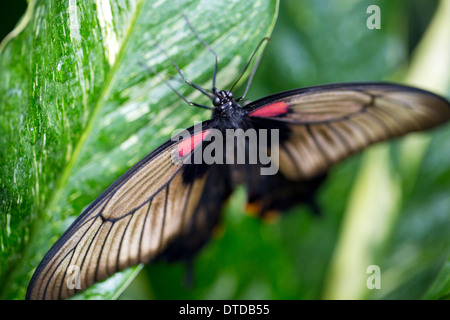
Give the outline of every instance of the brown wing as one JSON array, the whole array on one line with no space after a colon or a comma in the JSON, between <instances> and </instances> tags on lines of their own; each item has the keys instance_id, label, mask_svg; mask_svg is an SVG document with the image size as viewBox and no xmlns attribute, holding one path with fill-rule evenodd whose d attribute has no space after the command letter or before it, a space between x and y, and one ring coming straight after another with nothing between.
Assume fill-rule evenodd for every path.
<instances>
[{"instance_id":1,"label":"brown wing","mask_svg":"<svg viewBox=\"0 0 450 320\"><path fill-rule=\"evenodd\" d=\"M192 215L190 219L183 224L183 228L171 242L167 247L157 258L171 262L181 260L181 261L190 262L195 253L204 245L214 232L216 226L219 222L224 203L227 199L233 190L229 174L230 168L226 165L217 164L209 167L208 175L204 187L205 192L202 193L199 203Z\"/></svg>"},{"instance_id":2,"label":"brown wing","mask_svg":"<svg viewBox=\"0 0 450 320\"><path fill-rule=\"evenodd\" d=\"M186 161L208 132L204 131L184 140L177 142L170 141L150 154L121 177L82 213L50 250L39 265L28 286L27 299L64 299L87 288L95 282L102 280L118 271L142 262L146 263L162 254L170 243L185 229L198 205L208 176L208 170L197 170L195 176L191 175L186 180Z\"/></svg>"},{"instance_id":3,"label":"brown wing","mask_svg":"<svg viewBox=\"0 0 450 320\"><path fill-rule=\"evenodd\" d=\"M450 103L441 97L427 91L400 85L371 83L373 84L343 84L320 86L291 91L268 97L247 106L250 118L258 121L260 126L265 121L282 123L289 132L279 148L279 166L281 171L287 178L298 181L315 177L327 171L332 165L371 144L411 132L424 130L442 124L450 119Z\"/></svg>"}]
</instances>

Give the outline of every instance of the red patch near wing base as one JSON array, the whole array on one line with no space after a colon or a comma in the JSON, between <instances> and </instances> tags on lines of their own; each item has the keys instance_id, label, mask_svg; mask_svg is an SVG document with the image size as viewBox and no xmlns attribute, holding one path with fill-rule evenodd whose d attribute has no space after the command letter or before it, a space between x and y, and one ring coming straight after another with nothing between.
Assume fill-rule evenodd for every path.
<instances>
[{"instance_id":1,"label":"red patch near wing base","mask_svg":"<svg viewBox=\"0 0 450 320\"><path fill-rule=\"evenodd\" d=\"M259 117L273 117L288 113L289 106L288 104L282 101L280 101L263 107L254 111L249 114L250 116Z\"/></svg>"},{"instance_id":2,"label":"red patch near wing base","mask_svg":"<svg viewBox=\"0 0 450 320\"><path fill-rule=\"evenodd\" d=\"M188 138L180 142L177 147L176 152L177 153L179 158L181 158L186 155L190 153L203 141L205 137L209 132L209 130L207 130L200 133L195 134Z\"/></svg>"}]
</instances>

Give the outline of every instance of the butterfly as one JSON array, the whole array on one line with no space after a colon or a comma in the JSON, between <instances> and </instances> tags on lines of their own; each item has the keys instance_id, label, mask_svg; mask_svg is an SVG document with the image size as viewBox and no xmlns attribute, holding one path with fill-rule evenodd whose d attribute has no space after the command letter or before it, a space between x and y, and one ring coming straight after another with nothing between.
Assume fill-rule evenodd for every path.
<instances>
[{"instance_id":1,"label":"butterfly","mask_svg":"<svg viewBox=\"0 0 450 320\"><path fill-rule=\"evenodd\" d=\"M224 205L236 186L244 184L247 190L247 211L255 213L262 217L305 203L317 212L314 195L333 165L372 144L416 131L426 130L444 123L450 119L450 103L444 98L433 93L416 88L392 83L350 83L330 84L297 89L274 94L246 104L240 103L244 97L236 99L230 90L218 90L215 86L216 60L212 89L206 90L186 81L211 99L213 107L200 105L190 102L180 95L189 104L212 109L211 119L189 128L177 139L170 139L154 150L120 177L84 210L47 253L37 268L28 286L26 299L65 299L119 271L134 265L162 260L171 261L190 261L209 239L215 226L219 223ZM241 150L234 144L232 148L220 147L218 134L228 137L228 130L254 130L258 142L251 145L245 136L234 135L230 140L240 142ZM277 168L276 172L264 174L262 170L268 166L261 159L251 162L251 156L259 152L262 148ZM213 145L217 146L209 154L218 161L209 163L204 159L197 161L197 155L203 155ZM241 151L249 151L252 145L256 147L253 152L247 152L240 164L235 161ZM262 132L270 133L262 140ZM254 73L255 67L250 75L249 84Z\"/></svg>"}]
</instances>

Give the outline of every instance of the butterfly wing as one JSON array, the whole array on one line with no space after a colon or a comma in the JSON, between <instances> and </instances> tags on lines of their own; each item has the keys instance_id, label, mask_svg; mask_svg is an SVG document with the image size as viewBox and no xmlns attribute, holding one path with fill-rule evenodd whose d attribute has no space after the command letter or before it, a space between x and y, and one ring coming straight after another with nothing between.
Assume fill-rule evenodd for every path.
<instances>
[{"instance_id":1,"label":"butterfly wing","mask_svg":"<svg viewBox=\"0 0 450 320\"><path fill-rule=\"evenodd\" d=\"M180 261L190 262L195 253L204 245L211 236L219 222L223 207L233 189L229 174L229 167L222 164L209 166L208 173L204 187L205 192L202 193L198 206L191 216L189 220L185 221L181 230L165 249L157 258L157 260L164 260L169 262L176 261Z\"/></svg>"},{"instance_id":2,"label":"butterfly wing","mask_svg":"<svg viewBox=\"0 0 450 320\"><path fill-rule=\"evenodd\" d=\"M178 257L167 251L179 238L189 236L192 223L203 227L204 210L205 204L200 204L209 176L209 167L187 163L187 159L191 158L208 134L207 123L205 121L204 130L179 141L168 141L138 163L122 176L91 204L74 222L48 252L38 267L30 282L27 293L27 299L64 299L87 288L95 282L102 280L114 273L141 262L146 263L163 255L169 257ZM191 254L206 241L209 234L206 230L201 236L187 243L185 247L193 249L185 254ZM225 188L216 188L216 194L225 192ZM221 193L217 197L226 198ZM192 128L187 130L192 133Z\"/></svg>"},{"instance_id":3,"label":"butterfly wing","mask_svg":"<svg viewBox=\"0 0 450 320\"><path fill-rule=\"evenodd\" d=\"M289 138L280 144L280 168L287 177L296 180L313 177L326 171L332 165L371 144L416 131L432 128L449 120L450 116L450 103L443 98L426 91L401 85L372 83L374 84L344 84L320 86L291 91L271 96L248 105L249 117L258 121L270 120L283 123L289 130Z\"/></svg>"},{"instance_id":4,"label":"butterfly wing","mask_svg":"<svg viewBox=\"0 0 450 320\"><path fill-rule=\"evenodd\" d=\"M280 132L279 157L279 167L282 177L278 176L270 182L259 184L249 183L249 206L256 205L262 211L280 208L279 199L286 198L283 203L293 203L304 202L300 194L312 196L305 186L309 184L318 188L317 183L332 165L371 144L416 131L428 129L450 120L450 103L443 98L427 91L401 85L381 83L351 83L311 87L275 94L246 105L248 116L257 128L278 128ZM271 183L285 188L276 188L276 192L264 189L264 185ZM270 176L264 177L260 179L271 180Z\"/></svg>"}]
</instances>

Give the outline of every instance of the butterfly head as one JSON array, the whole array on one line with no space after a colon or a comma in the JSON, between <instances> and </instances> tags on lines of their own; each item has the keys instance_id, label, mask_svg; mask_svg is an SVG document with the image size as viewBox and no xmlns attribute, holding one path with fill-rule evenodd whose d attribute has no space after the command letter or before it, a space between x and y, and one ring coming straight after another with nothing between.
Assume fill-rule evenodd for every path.
<instances>
[{"instance_id":1,"label":"butterfly head","mask_svg":"<svg viewBox=\"0 0 450 320\"><path fill-rule=\"evenodd\" d=\"M230 91L226 91L224 90L220 91L215 88L213 91L214 97L212 101L213 105L217 108L220 107L224 107L229 104L235 102L234 99L233 93Z\"/></svg>"},{"instance_id":2,"label":"butterfly head","mask_svg":"<svg viewBox=\"0 0 450 320\"><path fill-rule=\"evenodd\" d=\"M237 103L231 91L226 91L224 90L220 91L214 88L213 91L213 97L212 102L214 106L213 113L213 118L230 119L232 119L239 116L242 110L241 106Z\"/></svg>"}]
</instances>

